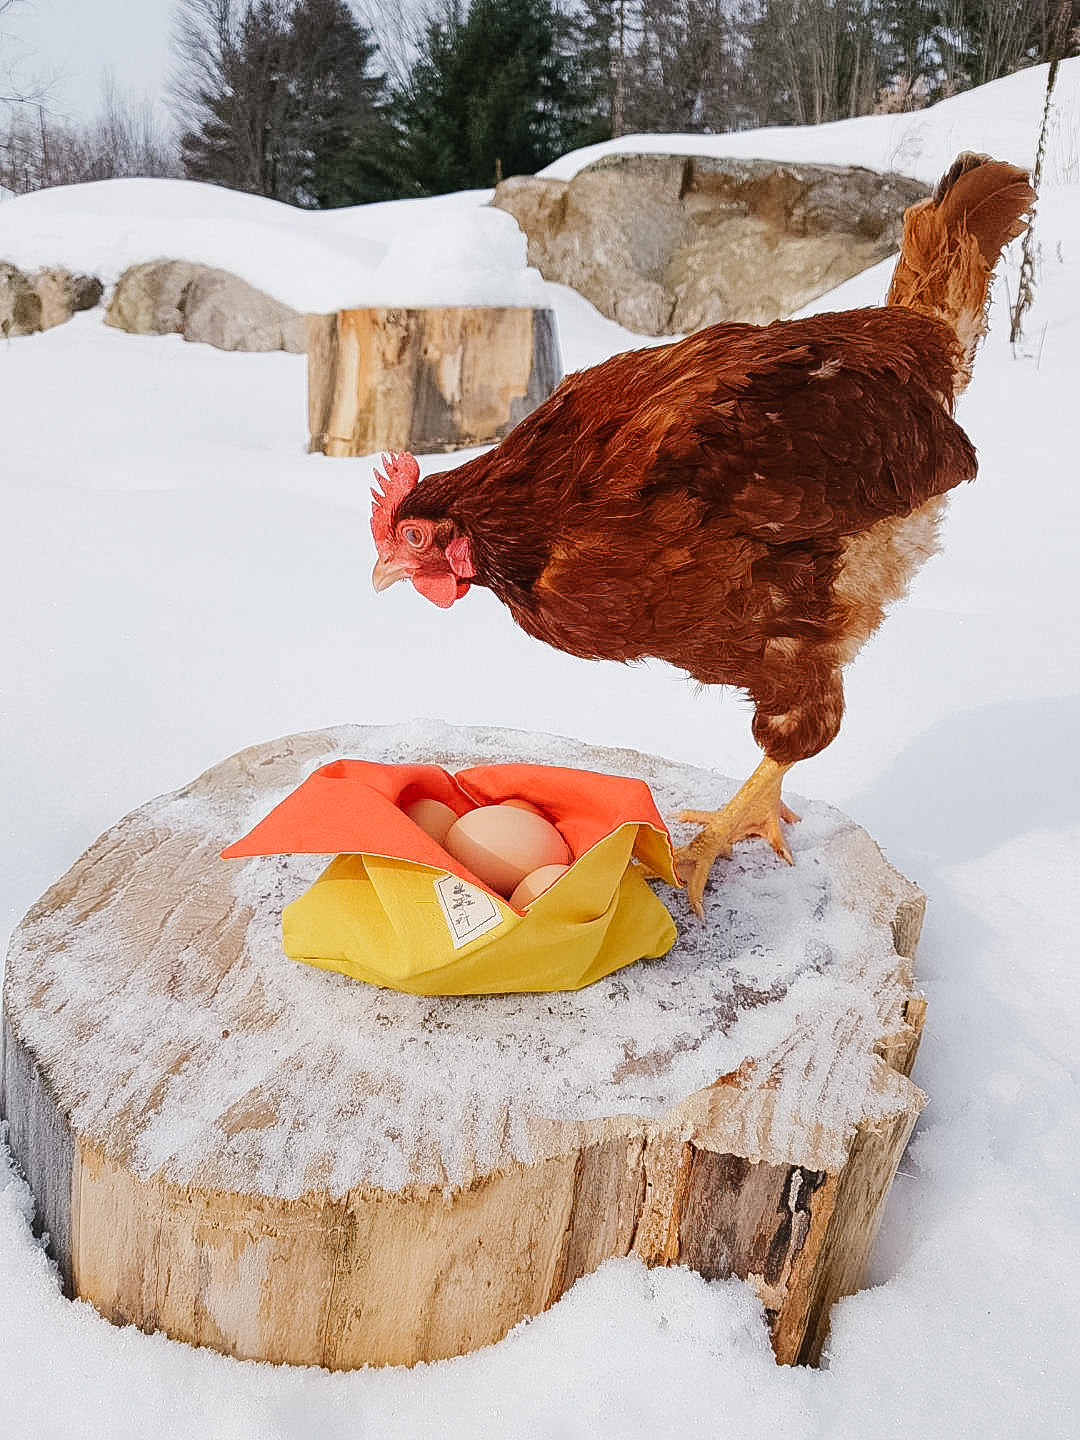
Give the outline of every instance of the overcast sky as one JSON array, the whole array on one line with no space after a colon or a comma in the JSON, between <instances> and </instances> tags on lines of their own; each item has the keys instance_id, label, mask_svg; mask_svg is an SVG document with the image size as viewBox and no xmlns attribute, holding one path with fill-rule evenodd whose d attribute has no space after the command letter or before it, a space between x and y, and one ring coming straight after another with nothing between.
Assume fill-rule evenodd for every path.
<instances>
[{"instance_id":1,"label":"overcast sky","mask_svg":"<svg viewBox=\"0 0 1080 1440\"><path fill-rule=\"evenodd\" d=\"M48 85L50 109L75 119L87 119L98 110L104 82L110 72L120 90L160 98L170 62L169 44L175 0L20 0L0 14L1 52L4 72L12 72L24 93L35 81Z\"/></svg>"},{"instance_id":2,"label":"overcast sky","mask_svg":"<svg viewBox=\"0 0 1080 1440\"><path fill-rule=\"evenodd\" d=\"M106 77L111 74L118 88L130 98L163 100L172 60L170 46L178 0L18 0L0 11L0 94L10 90L12 75L22 93L44 83L50 109L60 116L79 121L92 118L99 110ZM402 39L402 12L409 16L426 9L425 0L358 0L352 7L363 23L395 49Z\"/></svg>"}]
</instances>

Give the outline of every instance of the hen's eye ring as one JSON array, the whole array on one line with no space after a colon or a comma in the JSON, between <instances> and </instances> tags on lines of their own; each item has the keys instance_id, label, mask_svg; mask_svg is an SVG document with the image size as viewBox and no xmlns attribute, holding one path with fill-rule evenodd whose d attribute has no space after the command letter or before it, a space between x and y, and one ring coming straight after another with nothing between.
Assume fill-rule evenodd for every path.
<instances>
[{"instance_id":1,"label":"hen's eye ring","mask_svg":"<svg viewBox=\"0 0 1080 1440\"><path fill-rule=\"evenodd\" d=\"M415 527L405 527L402 533L403 537L407 544L415 548L420 548L423 542L423 534L421 530Z\"/></svg>"}]
</instances>

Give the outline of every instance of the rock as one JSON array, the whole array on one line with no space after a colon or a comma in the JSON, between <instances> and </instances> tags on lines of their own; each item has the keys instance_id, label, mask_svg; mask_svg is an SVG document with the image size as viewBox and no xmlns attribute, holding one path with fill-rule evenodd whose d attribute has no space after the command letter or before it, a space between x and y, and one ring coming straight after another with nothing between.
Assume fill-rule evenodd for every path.
<instances>
[{"instance_id":1,"label":"rock","mask_svg":"<svg viewBox=\"0 0 1080 1440\"><path fill-rule=\"evenodd\" d=\"M101 301L104 290L101 280L94 276L78 275L71 277L73 311L80 312L95 308Z\"/></svg>"},{"instance_id":2,"label":"rock","mask_svg":"<svg viewBox=\"0 0 1080 1440\"><path fill-rule=\"evenodd\" d=\"M184 261L160 261L139 264L131 267L122 274L116 285L106 311L106 323L135 334L162 334L181 333L183 326L183 299L198 267Z\"/></svg>"},{"instance_id":3,"label":"rock","mask_svg":"<svg viewBox=\"0 0 1080 1440\"><path fill-rule=\"evenodd\" d=\"M51 268L38 271L32 278L32 285L41 302L41 330L68 321L74 313L94 308L100 301L103 293L103 284L96 277L72 274L62 269Z\"/></svg>"},{"instance_id":4,"label":"rock","mask_svg":"<svg viewBox=\"0 0 1080 1440\"><path fill-rule=\"evenodd\" d=\"M0 262L0 334L9 337L33 334L67 321L75 311L91 308L100 300L103 286L95 277L73 275L64 269L46 268L28 276L10 263Z\"/></svg>"},{"instance_id":5,"label":"rock","mask_svg":"<svg viewBox=\"0 0 1080 1440\"><path fill-rule=\"evenodd\" d=\"M225 271L201 269L192 281L185 298L183 333L186 339L209 344L225 350L264 351L284 350L293 353L306 353L306 329L304 316Z\"/></svg>"},{"instance_id":6,"label":"rock","mask_svg":"<svg viewBox=\"0 0 1080 1440\"><path fill-rule=\"evenodd\" d=\"M0 262L0 332L5 338L30 334L41 330L41 300L33 289L27 276L8 262Z\"/></svg>"},{"instance_id":7,"label":"rock","mask_svg":"<svg viewBox=\"0 0 1080 1440\"><path fill-rule=\"evenodd\" d=\"M184 338L226 350L307 352L304 316L226 271L183 261L156 261L129 267L117 283L106 314L107 323L137 334L182 334Z\"/></svg>"},{"instance_id":8,"label":"rock","mask_svg":"<svg viewBox=\"0 0 1080 1440\"><path fill-rule=\"evenodd\" d=\"M765 323L788 314L898 249L904 209L927 193L926 187L905 177L854 167L783 164L771 161L661 155L613 155L588 166L569 182L514 176L497 186L493 203L513 214L529 239L528 259L547 279L573 286L611 319L648 335L684 333L721 320Z\"/></svg>"}]
</instances>

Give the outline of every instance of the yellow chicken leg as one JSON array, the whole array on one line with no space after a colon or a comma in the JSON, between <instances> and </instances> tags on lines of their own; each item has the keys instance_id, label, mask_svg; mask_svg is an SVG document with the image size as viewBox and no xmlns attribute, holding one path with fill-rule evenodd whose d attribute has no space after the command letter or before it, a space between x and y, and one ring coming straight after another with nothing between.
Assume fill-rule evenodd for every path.
<instances>
[{"instance_id":1,"label":"yellow chicken leg","mask_svg":"<svg viewBox=\"0 0 1080 1440\"><path fill-rule=\"evenodd\" d=\"M676 872L686 886L689 902L697 915L703 918L703 895L712 865L718 857L730 857L733 845L744 838L764 837L785 861L791 863L791 853L780 831L780 821L795 822L799 818L781 800L781 782L790 765L780 764L766 756L746 782L722 809L715 811L684 810L674 817L679 821L701 823L703 827L691 841L677 850L675 857Z\"/></svg>"}]
</instances>

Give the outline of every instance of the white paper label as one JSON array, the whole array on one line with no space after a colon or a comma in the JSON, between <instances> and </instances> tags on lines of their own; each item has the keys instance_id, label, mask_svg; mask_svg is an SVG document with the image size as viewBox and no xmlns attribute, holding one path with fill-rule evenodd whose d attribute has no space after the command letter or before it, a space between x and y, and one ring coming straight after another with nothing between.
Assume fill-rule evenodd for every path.
<instances>
[{"instance_id":1,"label":"white paper label","mask_svg":"<svg viewBox=\"0 0 1080 1440\"><path fill-rule=\"evenodd\" d=\"M434 885L455 949L459 948L496 927L503 918L493 899L486 892L454 875L446 874L435 880Z\"/></svg>"}]
</instances>

